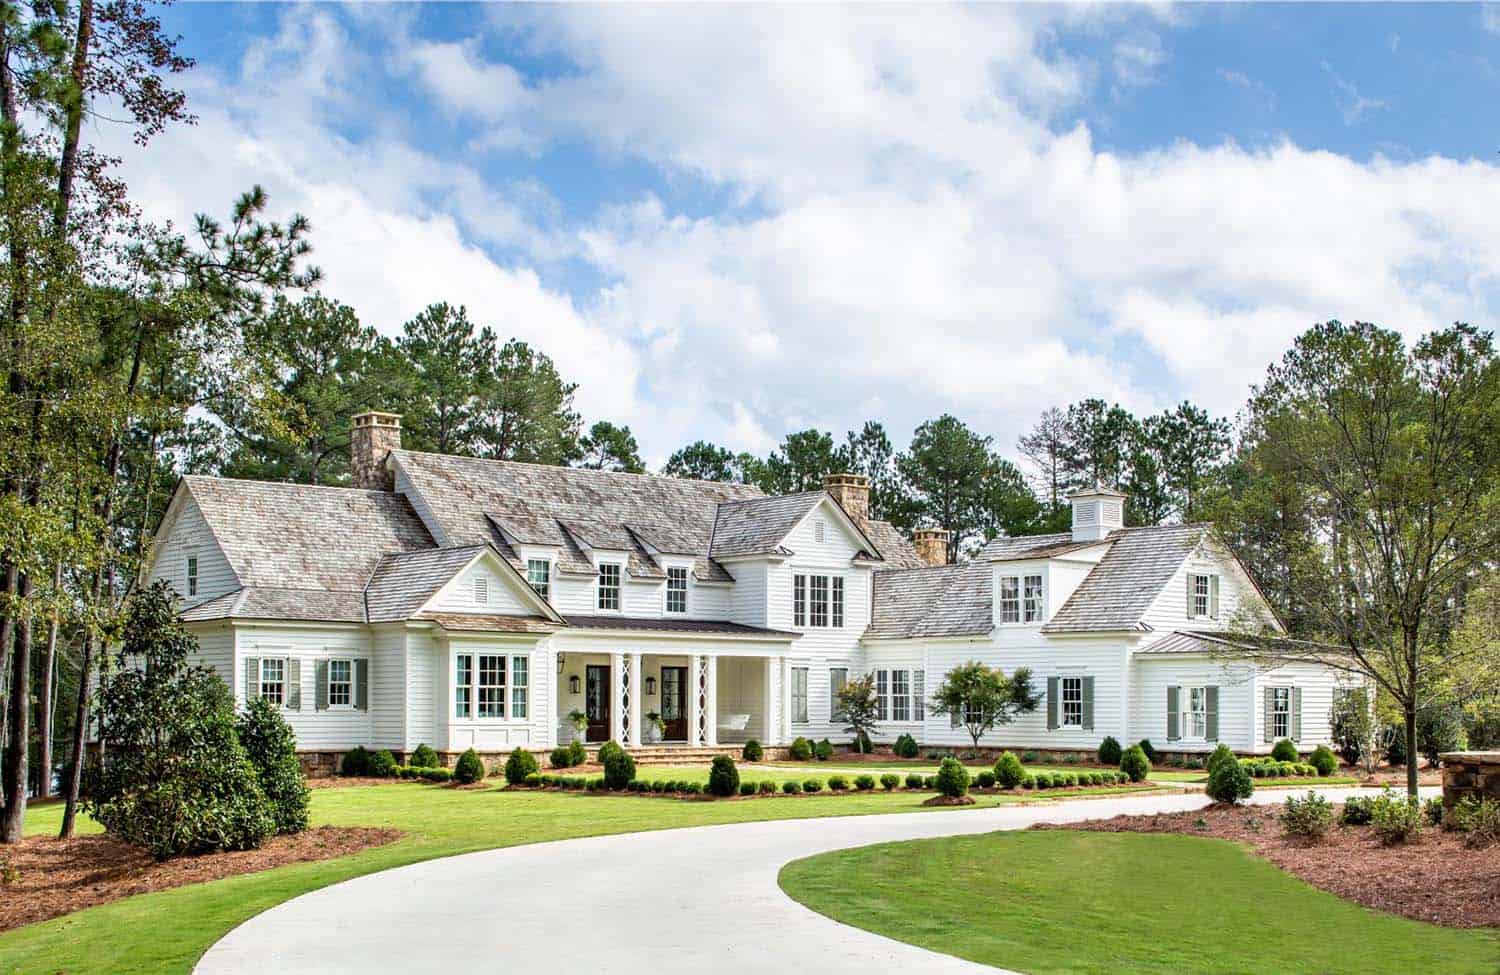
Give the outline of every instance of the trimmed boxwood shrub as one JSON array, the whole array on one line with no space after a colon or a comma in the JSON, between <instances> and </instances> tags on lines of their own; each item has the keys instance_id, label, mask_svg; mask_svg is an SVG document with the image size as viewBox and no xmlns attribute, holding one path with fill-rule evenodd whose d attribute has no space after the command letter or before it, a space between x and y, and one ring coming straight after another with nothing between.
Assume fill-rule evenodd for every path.
<instances>
[{"instance_id":1,"label":"trimmed boxwood shrub","mask_svg":"<svg viewBox=\"0 0 1500 975\"><path fill-rule=\"evenodd\" d=\"M895 790L900 783L900 777L893 773L886 773L881 775L880 780L880 784L885 791L890 791Z\"/></svg>"},{"instance_id":2,"label":"trimmed boxwood shrub","mask_svg":"<svg viewBox=\"0 0 1500 975\"><path fill-rule=\"evenodd\" d=\"M295 736L276 706L261 698L256 698L238 718L236 730L268 802L270 814L278 834L298 833L307 828L309 793L301 766L296 754Z\"/></svg>"},{"instance_id":3,"label":"trimmed boxwood shrub","mask_svg":"<svg viewBox=\"0 0 1500 975\"><path fill-rule=\"evenodd\" d=\"M893 752L898 758L911 759L918 757L919 747L914 737L904 732L896 740L893 746Z\"/></svg>"},{"instance_id":4,"label":"trimmed boxwood shrub","mask_svg":"<svg viewBox=\"0 0 1500 975\"><path fill-rule=\"evenodd\" d=\"M815 793L820 792L823 788L823 783L821 779L809 778L802 783L803 790L807 793Z\"/></svg>"},{"instance_id":5,"label":"trimmed boxwood shrub","mask_svg":"<svg viewBox=\"0 0 1500 975\"><path fill-rule=\"evenodd\" d=\"M1221 764L1228 762L1234 763L1238 761L1227 744L1220 742L1209 756L1207 762L1207 768L1210 774Z\"/></svg>"},{"instance_id":6,"label":"trimmed boxwood shrub","mask_svg":"<svg viewBox=\"0 0 1500 975\"><path fill-rule=\"evenodd\" d=\"M1151 762L1145 749L1140 745L1133 745L1122 754L1120 770L1125 773L1131 782L1139 782L1145 780L1151 769ZM1143 744L1150 743L1143 740Z\"/></svg>"},{"instance_id":7,"label":"trimmed boxwood shrub","mask_svg":"<svg viewBox=\"0 0 1500 975\"><path fill-rule=\"evenodd\" d=\"M701 783L693 782L683 783L682 792L689 795L699 795L704 793L704 787Z\"/></svg>"},{"instance_id":8,"label":"trimmed boxwood shrub","mask_svg":"<svg viewBox=\"0 0 1500 975\"><path fill-rule=\"evenodd\" d=\"M1039 773L1034 776L1034 787L1038 789L1045 790L1052 787L1052 776L1048 773Z\"/></svg>"},{"instance_id":9,"label":"trimmed boxwood shrub","mask_svg":"<svg viewBox=\"0 0 1500 975\"><path fill-rule=\"evenodd\" d=\"M599 750L599 760L603 768L603 776L606 787L612 790L623 789L635 775L636 768L634 760L617 742L611 740L604 743Z\"/></svg>"},{"instance_id":10,"label":"trimmed boxwood shrub","mask_svg":"<svg viewBox=\"0 0 1500 975\"><path fill-rule=\"evenodd\" d=\"M1271 758L1279 762L1296 762L1298 758L1298 752L1295 744L1289 738L1283 738L1275 742L1271 754Z\"/></svg>"},{"instance_id":11,"label":"trimmed boxwood shrub","mask_svg":"<svg viewBox=\"0 0 1500 975\"><path fill-rule=\"evenodd\" d=\"M549 757L549 766L555 769L560 769L570 767L572 763L570 756L570 752L567 746L558 746L551 750Z\"/></svg>"},{"instance_id":12,"label":"trimmed boxwood shrub","mask_svg":"<svg viewBox=\"0 0 1500 975\"><path fill-rule=\"evenodd\" d=\"M461 755L455 765L453 772L453 779L460 784L471 784L482 780L485 776L485 767L472 746Z\"/></svg>"},{"instance_id":13,"label":"trimmed boxwood shrub","mask_svg":"<svg viewBox=\"0 0 1500 975\"><path fill-rule=\"evenodd\" d=\"M827 781L828 788L832 791L847 791L849 784L847 778L843 775L834 774L830 776Z\"/></svg>"},{"instance_id":14,"label":"trimmed boxwood shrub","mask_svg":"<svg viewBox=\"0 0 1500 975\"><path fill-rule=\"evenodd\" d=\"M760 742L756 739L751 738L747 741L742 748L742 760L753 763L761 761L763 757L763 748Z\"/></svg>"},{"instance_id":15,"label":"trimmed boxwood shrub","mask_svg":"<svg viewBox=\"0 0 1500 975\"><path fill-rule=\"evenodd\" d=\"M375 777L386 778L394 778L398 773L398 766L391 751L387 750L382 750L372 754L369 759L368 774Z\"/></svg>"},{"instance_id":16,"label":"trimmed boxwood shrub","mask_svg":"<svg viewBox=\"0 0 1500 975\"><path fill-rule=\"evenodd\" d=\"M814 750L815 757L820 761L827 761L831 759L834 753L834 748L829 739L825 738L816 743Z\"/></svg>"},{"instance_id":17,"label":"trimmed boxwood shrub","mask_svg":"<svg viewBox=\"0 0 1500 975\"><path fill-rule=\"evenodd\" d=\"M453 771L445 767L437 767L433 768L425 768L420 770L420 777L426 781L437 782L447 782L453 780Z\"/></svg>"},{"instance_id":18,"label":"trimmed boxwood shrub","mask_svg":"<svg viewBox=\"0 0 1500 975\"><path fill-rule=\"evenodd\" d=\"M1097 753L1098 762L1103 765L1110 766L1118 766L1123 754L1122 748L1117 739L1112 736L1106 736L1100 744Z\"/></svg>"},{"instance_id":19,"label":"trimmed boxwood shrub","mask_svg":"<svg viewBox=\"0 0 1500 975\"><path fill-rule=\"evenodd\" d=\"M995 787L997 780L994 772L987 770L982 770L974 776L974 787L987 789Z\"/></svg>"},{"instance_id":20,"label":"trimmed boxwood shrub","mask_svg":"<svg viewBox=\"0 0 1500 975\"><path fill-rule=\"evenodd\" d=\"M919 790L924 788L924 777L919 773L912 772L907 775L905 779L905 785L907 789Z\"/></svg>"},{"instance_id":21,"label":"trimmed boxwood shrub","mask_svg":"<svg viewBox=\"0 0 1500 975\"><path fill-rule=\"evenodd\" d=\"M789 757L794 760L799 761L808 761L812 759L813 755L813 744L804 737L798 736L793 742L789 748Z\"/></svg>"},{"instance_id":22,"label":"trimmed boxwood shrub","mask_svg":"<svg viewBox=\"0 0 1500 975\"><path fill-rule=\"evenodd\" d=\"M1209 774L1206 790L1207 794L1217 802L1233 804L1250 797L1254 790L1252 778L1238 762L1222 762Z\"/></svg>"},{"instance_id":23,"label":"trimmed boxwood shrub","mask_svg":"<svg viewBox=\"0 0 1500 975\"><path fill-rule=\"evenodd\" d=\"M708 778L708 792L719 797L730 797L738 791L740 784L740 776L734 761L729 756L717 755L712 760Z\"/></svg>"},{"instance_id":24,"label":"trimmed boxwood shrub","mask_svg":"<svg viewBox=\"0 0 1500 975\"><path fill-rule=\"evenodd\" d=\"M783 783L781 788L783 793L789 795L794 795L802 793L802 786L799 782L789 780Z\"/></svg>"},{"instance_id":25,"label":"trimmed boxwood shrub","mask_svg":"<svg viewBox=\"0 0 1500 975\"><path fill-rule=\"evenodd\" d=\"M1338 769L1338 759L1331 749L1324 745L1318 745L1311 754L1309 762L1316 770L1319 775L1325 777L1334 775Z\"/></svg>"},{"instance_id":26,"label":"trimmed boxwood shrub","mask_svg":"<svg viewBox=\"0 0 1500 975\"><path fill-rule=\"evenodd\" d=\"M1019 758L1013 752L1005 751L1000 755L995 764L993 772L994 779L1002 788L1013 789L1023 780L1026 773Z\"/></svg>"},{"instance_id":27,"label":"trimmed boxwood shrub","mask_svg":"<svg viewBox=\"0 0 1500 975\"><path fill-rule=\"evenodd\" d=\"M1153 765L1158 764L1158 755L1149 739L1142 739L1136 747L1139 747L1149 762Z\"/></svg>"},{"instance_id":28,"label":"trimmed boxwood shrub","mask_svg":"<svg viewBox=\"0 0 1500 975\"><path fill-rule=\"evenodd\" d=\"M777 790L777 786L775 782L770 780L766 780L759 783L759 792L763 795L769 795L774 794Z\"/></svg>"},{"instance_id":29,"label":"trimmed boxwood shrub","mask_svg":"<svg viewBox=\"0 0 1500 975\"><path fill-rule=\"evenodd\" d=\"M876 782L874 777L869 774L862 774L855 777L854 784L859 791L870 791L874 789Z\"/></svg>"},{"instance_id":30,"label":"trimmed boxwood shrub","mask_svg":"<svg viewBox=\"0 0 1500 975\"><path fill-rule=\"evenodd\" d=\"M588 754L585 745L582 741L576 739L567 746L569 766L579 766L585 764L588 759Z\"/></svg>"},{"instance_id":31,"label":"trimmed boxwood shrub","mask_svg":"<svg viewBox=\"0 0 1500 975\"><path fill-rule=\"evenodd\" d=\"M517 747L513 750L507 759L504 768L504 776L508 785L514 785L526 782L528 776L539 772L539 766L534 756L526 749Z\"/></svg>"},{"instance_id":32,"label":"trimmed boxwood shrub","mask_svg":"<svg viewBox=\"0 0 1500 975\"><path fill-rule=\"evenodd\" d=\"M952 757L946 757L941 761L934 783L936 790L943 795L956 798L966 795L969 789L970 779L968 771L962 764Z\"/></svg>"},{"instance_id":33,"label":"trimmed boxwood shrub","mask_svg":"<svg viewBox=\"0 0 1500 975\"><path fill-rule=\"evenodd\" d=\"M407 764L413 767L424 768L437 767L441 764L436 752L429 746L424 743L418 745L409 758Z\"/></svg>"},{"instance_id":34,"label":"trimmed boxwood shrub","mask_svg":"<svg viewBox=\"0 0 1500 975\"><path fill-rule=\"evenodd\" d=\"M535 788L542 785L542 775L538 772L531 772L526 775L522 783L529 787Z\"/></svg>"},{"instance_id":35,"label":"trimmed boxwood shrub","mask_svg":"<svg viewBox=\"0 0 1500 975\"><path fill-rule=\"evenodd\" d=\"M750 781L741 781L739 788L739 794L742 796L751 796L755 794L757 790L757 783Z\"/></svg>"},{"instance_id":36,"label":"trimmed boxwood shrub","mask_svg":"<svg viewBox=\"0 0 1500 975\"><path fill-rule=\"evenodd\" d=\"M924 777L924 788L928 790L935 790L937 787L937 779L935 775L929 775Z\"/></svg>"},{"instance_id":37,"label":"trimmed boxwood shrub","mask_svg":"<svg viewBox=\"0 0 1500 975\"><path fill-rule=\"evenodd\" d=\"M370 754L363 746L357 746L342 755L340 770L343 776L356 777L368 776L369 772Z\"/></svg>"}]
</instances>

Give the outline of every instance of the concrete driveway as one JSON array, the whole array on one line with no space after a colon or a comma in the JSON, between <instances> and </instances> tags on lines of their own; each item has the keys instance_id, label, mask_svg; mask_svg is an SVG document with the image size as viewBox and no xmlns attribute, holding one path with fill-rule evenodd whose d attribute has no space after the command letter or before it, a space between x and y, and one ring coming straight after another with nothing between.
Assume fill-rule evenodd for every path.
<instances>
[{"instance_id":1,"label":"concrete driveway","mask_svg":"<svg viewBox=\"0 0 1500 975\"><path fill-rule=\"evenodd\" d=\"M821 975L899 970L928 973L996 971L845 926L801 907L782 893L775 880L783 864L815 853L882 842L1016 829L1041 821L1066 822L1121 814L1184 810L1207 804L1203 795L1172 794L980 809L738 824L568 840L459 855L361 877L297 897L244 923L210 948L195 970L200 975L243 973L507 972L774 973L784 975L815 969ZM1287 792L1257 793L1257 802L1281 802ZM1333 799L1355 790L1323 790Z\"/></svg>"}]
</instances>

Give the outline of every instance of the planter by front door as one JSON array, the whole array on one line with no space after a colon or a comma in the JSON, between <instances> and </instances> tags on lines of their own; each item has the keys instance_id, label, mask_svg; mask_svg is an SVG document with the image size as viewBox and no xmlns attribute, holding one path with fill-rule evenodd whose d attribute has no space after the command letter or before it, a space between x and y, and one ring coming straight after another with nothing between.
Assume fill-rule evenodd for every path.
<instances>
[{"instance_id":1,"label":"planter by front door","mask_svg":"<svg viewBox=\"0 0 1500 975\"><path fill-rule=\"evenodd\" d=\"M686 691L687 683L687 667L662 667L661 672L661 714L664 726L663 736L666 741L687 741Z\"/></svg>"},{"instance_id":2,"label":"planter by front door","mask_svg":"<svg viewBox=\"0 0 1500 975\"><path fill-rule=\"evenodd\" d=\"M610 667L602 665L586 665L585 709L588 720L586 735L586 742L602 742L608 740L610 735Z\"/></svg>"}]
</instances>

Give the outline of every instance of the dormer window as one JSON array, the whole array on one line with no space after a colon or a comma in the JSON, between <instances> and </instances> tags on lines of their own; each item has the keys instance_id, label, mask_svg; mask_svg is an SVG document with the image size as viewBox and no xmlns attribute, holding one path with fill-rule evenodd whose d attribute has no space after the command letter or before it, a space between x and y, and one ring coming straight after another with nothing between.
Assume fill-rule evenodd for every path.
<instances>
[{"instance_id":1,"label":"dormer window","mask_svg":"<svg viewBox=\"0 0 1500 975\"><path fill-rule=\"evenodd\" d=\"M1219 619L1219 578L1217 574L1192 573L1188 575L1188 617L1194 619Z\"/></svg>"},{"instance_id":2,"label":"dormer window","mask_svg":"<svg viewBox=\"0 0 1500 975\"><path fill-rule=\"evenodd\" d=\"M601 563L598 568L597 587L597 608L606 611L619 611L621 604L621 565L617 563Z\"/></svg>"},{"instance_id":3,"label":"dormer window","mask_svg":"<svg viewBox=\"0 0 1500 975\"><path fill-rule=\"evenodd\" d=\"M1044 616L1043 577L1039 574L1025 576L1023 582L1023 616L1025 622L1041 622Z\"/></svg>"},{"instance_id":4,"label":"dormer window","mask_svg":"<svg viewBox=\"0 0 1500 975\"><path fill-rule=\"evenodd\" d=\"M688 570L684 567L668 567L667 572L666 597L666 612L676 614L685 614L687 610L688 580Z\"/></svg>"},{"instance_id":5,"label":"dormer window","mask_svg":"<svg viewBox=\"0 0 1500 975\"><path fill-rule=\"evenodd\" d=\"M550 598L550 562L545 559L527 559L527 579L534 591L544 599Z\"/></svg>"},{"instance_id":6,"label":"dormer window","mask_svg":"<svg viewBox=\"0 0 1500 975\"><path fill-rule=\"evenodd\" d=\"M1002 576L999 580L998 616L1000 623L1041 623L1045 616L1045 597L1043 576L1038 573L1021 576Z\"/></svg>"},{"instance_id":7,"label":"dormer window","mask_svg":"<svg viewBox=\"0 0 1500 975\"><path fill-rule=\"evenodd\" d=\"M482 575L476 575L473 579L473 597L475 605L484 605L488 603L488 578Z\"/></svg>"}]
</instances>

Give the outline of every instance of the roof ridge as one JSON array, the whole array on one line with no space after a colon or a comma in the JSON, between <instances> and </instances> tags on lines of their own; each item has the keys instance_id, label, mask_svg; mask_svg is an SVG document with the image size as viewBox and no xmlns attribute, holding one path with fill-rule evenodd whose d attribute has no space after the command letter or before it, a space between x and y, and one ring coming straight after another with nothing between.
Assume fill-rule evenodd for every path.
<instances>
[{"instance_id":1,"label":"roof ridge","mask_svg":"<svg viewBox=\"0 0 1500 975\"><path fill-rule=\"evenodd\" d=\"M686 478L648 472L610 471L599 469L521 461L501 458L487 458L402 448L391 453L426 456L507 466L534 468L583 474L587 476L599 476L642 479L704 485L723 485L760 491L758 486L746 482L726 481L692 478Z\"/></svg>"},{"instance_id":2,"label":"roof ridge","mask_svg":"<svg viewBox=\"0 0 1500 975\"><path fill-rule=\"evenodd\" d=\"M718 502L719 506L733 505L803 498L814 495L827 495L827 490L819 488L810 490L783 494L763 494L759 497L741 498L736 498ZM701 483L716 483L714 482L697 482Z\"/></svg>"},{"instance_id":3,"label":"roof ridge","mask_svg":"<svg viewBox=\"0 0 1500 975\"><path fill-rule=\"evenodd\" d=\"M229 477L215 475L185 474L182 479L189 482L212 482L216 483L261 485L284 488L347 492L386 497L398 497L396 492L377 489L369 489L343 485L306 484L292 481L274 481L262 479Z\"/></svg>"}]
</instances>

